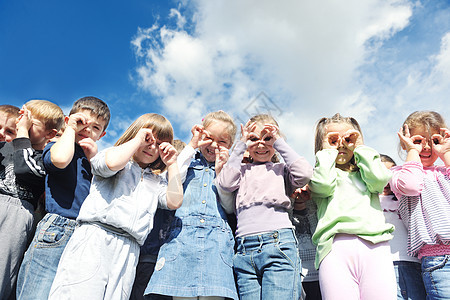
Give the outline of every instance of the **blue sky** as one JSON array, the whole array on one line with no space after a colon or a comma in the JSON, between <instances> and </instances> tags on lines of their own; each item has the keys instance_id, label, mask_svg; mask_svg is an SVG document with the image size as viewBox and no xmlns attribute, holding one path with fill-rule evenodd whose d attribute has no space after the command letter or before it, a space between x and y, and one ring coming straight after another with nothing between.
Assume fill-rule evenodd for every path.
<instances>
[{"instance_id":1,"label":"blue sky","mask_svg":"<svg viewBox=\"0 0 450 300\"><path fill-rule=\"evenodd\" d=\"M104 100L111 106L112 122L100 147L111 145L129 124L142 113L153 112L164 114L174 126L177 137L187 141L192 125L200 122L203 115L210 111L222 109L233 115L237 122L245 121L251 113L270 112L276 117L289 143L312 163L314 126L318 119L338 112L346 116L353 116L361 123L366 144L390 155L399 162L396 132L407 115L416 110L437 110L450 122L450 2L440 0L409 1L403 0L349 0L344 7L341 2L332 0L312 1L241 1L237 0L155 1L132 0L126 1L53 1L0 1L0 102L19 106L31 99L47 99L58 104L67 112L73 102L81 96L94 95Z\"/></svg>"}]
</instances>

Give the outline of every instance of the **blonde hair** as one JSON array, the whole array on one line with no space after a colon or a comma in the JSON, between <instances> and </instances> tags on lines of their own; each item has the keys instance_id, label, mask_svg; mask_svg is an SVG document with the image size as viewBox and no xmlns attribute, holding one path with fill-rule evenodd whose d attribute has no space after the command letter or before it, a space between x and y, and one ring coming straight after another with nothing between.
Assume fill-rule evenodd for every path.
<instances>
[{"instance_id":1,"label":"blonde hair","mask_svg":"<svg viewBox=\"0 0 450 300\"><path fill-rule=\"evenodd\" d=\"M267 124L272 124L277 126L278 128L279 126L277 122L271 115L267 114L260 114L258 115L254 115L254 116L250 118L250 123L252 123L254 122L262 125ZM275 152L271 159L271 162L276 163L277 163L280 161L276 152ZM249 161L253 163L253 159L250 154L249 157ZM281 132L278 133L282 136L283 136Z\"/></svg>"},{"instance_id":2,"label":"blonde hair","mask_svg":"<svg viewBox=\"0 0 450 300\"><path fill-rule=\"evenodd\" d=\"M406 134L405 130L404 125L408 125L409 130L416 128L423 127L428 132L430 136L432 135L431 131L433 130L439 132L440 132L440 128L447 128L444 118L438 113L434 111L415 111L409 115L403 123L402 128L403 134ZM398 153L403 159L402 151L402 147L400 142L398 148Z\"/></svg>"},{"instance_id":3,"label":"blonde hair","mask_svg":"<svg viewBox=\"0 0 450 300\"><path fill-rule=\"evenodd\" d=\"M233 145L235 138L237 130L237 128L233 120L230 115L225 112L221 110L218 111L209 113L204 117L202 124L204 128L206 128L211 125L214 121L220 121L226 124L227 125L226 130L229 136L230 136L231 141L230 148L232 144Z\"/></svg>"},{"instance_id":4,"label":"blonde hair","mask_svg":"<svg viewBox=\"0 0 450 300\"><path fill-rule=\"evenodd\" d=\"M360 133L361 137L363 137L361 129L359 123L352 117L344 117L337 113L330 118L323 117L319 120L316 126L315 135L315 147L314 149L315 153L323 149L323 144L325 136L327 132L327 125L332 124L337 124L344 123L349 125ZM354 171L358 169L355 161L353 156L350 162L350 171Z\"/></svg>"},{"instance_id":5,"label":"blonde hair","mask_svg":"<svg viewBox=\"0 0 450 300\"><path fill-rule=\"evenodd\" d=\"M148 128L152 130L154 137L162 141L166 142L173 143L173 129L171 124L164 116L157 114L153 113L149 113L141 116L133 122L130 126L122 135L117 141L114 146L118 146L127 142L134 138L138 132L142 128ZM158 159L149 166L152 170L164 171L166 167L159 156Z\"/></svg>"},{"instance_id":6,"label":"blonde hair","mask_svg":"<svg viewBox=\"0 0 450 300\"><path fill-rule=\"evenodd\" d=\"M17 107L12 105L4 104L5 105L0 105L0 112L1 112L5 113L8 117L14 117L16 118L20 116L19 111L21 110Z\"/></svg>"},{"instance_id":7,"label":"blonde hair","mask_svg":"<svg viewBox=\"0 0 450 300\"><path fill-rule=\"evenodd\" d=\"M404 131L404 125L408 125L409 129L421 127L424 127L428 132L431 136L431 130L436 130L434 131L440 132L440 128L447 128L443 117L439 113L432 111L415 111L408 116L404 122L402 127ZM407 132L402 132L405 134Z\"/></svg>"},{"instance_id":8,"label":"blonde hair","mask_svg":"<svg viewBox=\"0 0 450 300\"><path fill-rule=\"evenodd\" d=\"M64 114L61 108L57 105L49 101L45 100L29 100L25 105L27 109L31 112L32 117L37 119L41 121L44 125L47 130L55 129L56 131L60 130L64 123Z\"/></svg>"}]
</instances>

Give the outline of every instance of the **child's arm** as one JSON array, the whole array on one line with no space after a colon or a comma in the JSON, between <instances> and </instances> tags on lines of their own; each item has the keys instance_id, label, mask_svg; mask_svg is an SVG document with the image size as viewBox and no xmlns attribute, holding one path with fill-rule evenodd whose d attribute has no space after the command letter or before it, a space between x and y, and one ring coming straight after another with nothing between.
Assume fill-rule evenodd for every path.
<instances>
[{"instance_id":1,"label":"child's arm","mask_svg":"<svg viewBox=\"0 0 450 300\"><path fill-rule=\"evenodd\" d=\"M445 166L446 167L450 167L450 130L446 128L441 128L440 130L440 134L434 134L432 137L432 146L434 151L436 151L440 159L444 162Z\"/></svg>"},{"instance_id":2,"label":"child's arm","mask_svg":"<svg viewBox=\"0 0 450 300\"><path fill-rule=\"evenodd\" d=\"M237 142L233 151L230 157L227 162L223 167L220 173L217 175L216 180L218 187L219 187L227 192L233 192L239 188L241 176L241 163L245 152L247 148L247 142L251 131L255 128L255 123L250 123L250 120L244 127L241 123L241 134L242 132L241 140Z\"/></svg>"},{"instance_id":3,"label":"child's arm","mask_svg":"<svg viewBox=\"0 0 450 300\"><path fill-rule=\"evenodd\" d=\"M420 195L423 189L424 183L424 175L422 163L413 161L409 161L401 166L394 167L391 169L393 173L390 182L390 186L392 190L396 195L415 196Z\"/></svg>"},{"instance_id":4,"label":"child's arm","mask_svg":"<svg viewBox=\"0 0 450 300\"><path fill-rule=\"evenodd\" d=\"M16 176L16 180L24 182L29 186L35 186L39 188L43 189L44 185L44 180L46 173L44 168L42 155L42 151L37 151L33 149L30 140L26 138L15 138L12 142L14 149L13 159L14 163L14 171Z\"/></svg>"},{"instance_id":5,"label":"child's arm","mask_svg":"<svg viewBox=\"0 0 450 300\"><path fill-rule=\"evenodd\" d=\"M50 151L51 157L51 161L54 166L60 169L66 168L70 163L72 159L75 152L75 135L82 130L88 126L89 124L84 114L80 113L76 113L69 116L67 122L65 131L55 144L51 147Z\"/></svg>"},{"instance_id":6,"label":"child's arm","mask_svg":"<svg viewBox=\"0 0 450 300\"><path fill-rule=\"evenodd\" d=\"M360 172L362 180L364 181L368 189L372 193L382 193L384 188L388 182L392 175L391 171L385 167L385 166L381 161L379 153L373 149L365 145L361 145L355 148L354 153L355 160Z\"/></svg>"},{"instance_id":7,"label":"child's arm","mask_svg":"<svg viewBox=\"0 0 450 300\"><path fill-rule=\"evenodd\" d=\"M399 137L402 148L407 152L406 162L403 166L392 168L393 174L389 184L392 190L396 195L415 196L420 195L423 188L424 173L423 172L423 166L421 162L419 154L422 150L425 142L421 136L410 136L409 127L405 124L397 133Z\"/></svg>"},{"instance_id":8,"label":"child's arm","mask_svg":"<svg viewBox=\"0 0 450 300\"><path fill-rule=\"evenodd\" d=\"M315 196L324 198L332 196L336 187L337 181L337 169L335 166L335 161L338 153L337 149L330 148L321 150L316 153L316 164L310 181L308 185L314 197Z\"/></svg>"},{"instance_id":9,"label":"child's arm","mask_svg":"<svg viewBox=\"0 0 450 300\"><path fill-rule=\"evenodd\" d=\"M170 209L178 209L182 205L183 197L183 188L177 163L177 151L170 143L164 142L159 146L159 150L161 159L167 167L168 177L167 194L166 192L167 207Z\"/></svg>"},{"instance_id":10,"label":"child's arm","mask_svg":"<svg viewBox=\"0 0 450 300\"><path fill-rule=\"evenodd\" d=\"M297 188L300 188L306 185L309 181L311 177L313 172L313 168L304 157L302 157L295 152L286 142L283 138L278 138L274 144L274 147L283 158L285 162L287 170L285 178L289 184L293 189L287 193L290 194Z\"/></svg>"},{"instance_id":11,"label":"child's arm","mask_svg":"<svg viewBox=\"0 0 450 300\"><path fill-rule=\"evenodd\" d=\"M219 198L219 201L226 213L230 214L234 212L235 200L234 193L223 190L217 183L216 186ZM229 153L228 149L219 146L216 150L215 171L217 175L216 176L220 173L223 167L229 159Z\"/></svg>"},{"instance_id":12,"label":"child's arm","mask_svg":"<svg viewBox=\"0 0 450 300\"><path fill-rule=\"evenodd\" d=\"M17 136L12 142L14 149L13 159L14 165L14 170L17 180L25 183L30 186L35 186L39 188L43 188L44 180L46 173L43 164L42 151L37 151L33 149L29 136L29 130L32 124L31 115L30 111L24 106L21 110L21 114L16 125L17 131Z\"/></svg>"},{"instance_id":13,"label":"child's arm","mask_svg":"<svg viewBox=\"0 0 450 300\"><path fill-rule=\"evenodd\" d=\"M155 141L153 134L151 129L145 128L141 128L138 132L134 138L127 142L118 146L110 148L106 153L105 158L106 164L110 170L114 171L118 171L124 168L133 156L139 147L145 145L149 145Z\"/></svg>"}]
</instances>

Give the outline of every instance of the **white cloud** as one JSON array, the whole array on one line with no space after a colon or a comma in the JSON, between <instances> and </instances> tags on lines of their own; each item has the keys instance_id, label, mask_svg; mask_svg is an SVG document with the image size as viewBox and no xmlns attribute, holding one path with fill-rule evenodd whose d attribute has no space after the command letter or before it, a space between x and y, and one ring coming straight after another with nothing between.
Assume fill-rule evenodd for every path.
<instances>
[{"instance_id":1,"label":"white cloud","mask_svg":"<svg viewBox=\"0 0 450 300\"><path fill-rule=\"evenodd\" d=\"M372 54L382 47L383 43L408 25L412 14L412 4L407 1L390 0L346 1L345 5L338 1L219 1L197 0L194 4L184 3L195 9L194 15L184 15L183 6L171 11L171 16L178 18L177 28L157 27L139 30L132 42L136 53L142 60L137 68L138 82L141 88L161 98L161 104L167 117L187 132L207 111L223 109L236 116L246 116L242 111L260 91L264 91L283 111L279 118L280 123L290 142L300 153L309 153L310 162L315 122L321 117L330 116L339 111L342 115L352 115L370 130L377 131L372 125L373 115L380 110L379 99L365 92L364 82L360 77L361 67L373 59ZM192 32L184 30L186 22L194 24ZM376 134L367 134L375 139ZM445 59L435 58L444 63Z\"/></svg>"}]
</instances>

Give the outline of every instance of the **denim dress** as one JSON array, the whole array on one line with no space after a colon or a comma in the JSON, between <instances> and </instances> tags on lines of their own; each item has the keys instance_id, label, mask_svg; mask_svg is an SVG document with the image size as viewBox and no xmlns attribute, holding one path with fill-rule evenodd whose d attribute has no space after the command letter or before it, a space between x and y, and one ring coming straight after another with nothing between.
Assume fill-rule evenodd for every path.
<instances>
[{"instance_id":1,"label":"denim dress","mask_svg":"<svg viewBox=\"0 0 450 300\"><path fill-rule=\"evenodd\" d=\"M238 299L234 279L232 265L234 239L224 211L219 202L218 193L214 182L215 174L214 163L208 163L201 153L197 152L188 169L186 179L184 183L184 197L182 206L176 212L166 242L160 249L154 272L144 294L158 294L181 297L216 296Z\"/></svg>"}]
</instances>

